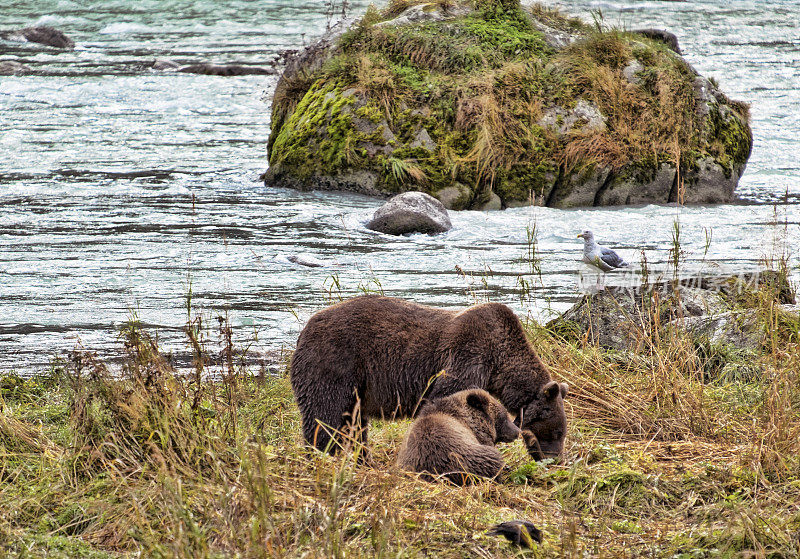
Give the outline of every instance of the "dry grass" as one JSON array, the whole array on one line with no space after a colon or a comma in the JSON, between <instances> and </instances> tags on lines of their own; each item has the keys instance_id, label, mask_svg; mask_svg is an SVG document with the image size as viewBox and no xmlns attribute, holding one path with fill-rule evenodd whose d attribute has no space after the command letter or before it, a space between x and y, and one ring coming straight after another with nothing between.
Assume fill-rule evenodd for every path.
<instances>
[{"instance_id":1,"label":"dry grass","mask_svg":"<svg viewBox=\"0 0 800 559\"><path fill-rule=\"evenodd\" d=\"M720 556L793 557L800 553L800 503L796 498L800 480L800 348L790 329L774 333L777 343L755 362L758 373L745 380L707 380L705 354L683 337L639 324L640 348L633 354L608 353L581 341L568 343L541 327L531 330L532 340L557 377L571 383L570 425L565 462L547 465L530 462L520 442L501 448L511 469L503 479L463 488L421 481L396 469L393 459L408 422L377 422L370 430L371 467L359 465L351 453L330 458L302 445L298 415L286 376L254 377L244 370L225 323L213 333L196 321L187 327L188 344L195 349L195 375L177 375L152 339L133 325L126 330L123 375L114 377L93 355L79 350L49 376L30 380L3 377L0 422L0 548L11 554L102 557L133 554L157 557L263 557L504 556L513 552L506 542L484 535L493 522L527 518L544 530L545 542L530 553L536 556L627 556L633 551L654 556ZM220 341L219 352L206 349L212 336ZM222 372L218 381L207 380L207 371ZM768 309L773 299L765 295L761 304Z\"/></svg>"}]
</instances>

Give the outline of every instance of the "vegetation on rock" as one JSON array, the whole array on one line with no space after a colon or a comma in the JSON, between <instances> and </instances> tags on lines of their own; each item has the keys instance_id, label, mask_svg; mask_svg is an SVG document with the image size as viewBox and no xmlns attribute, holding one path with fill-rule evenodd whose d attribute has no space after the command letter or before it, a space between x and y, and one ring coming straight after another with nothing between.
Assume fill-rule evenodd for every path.
<instances>
[{"instance_id":1,"label":"vegetation on rock","mask_svg":"<svg viewBox=\"0 0 800 559\"><path fill-rule=\"evenodd\" d=\"M497 195L505 206L533 203L554 206L604 205L620 203L729 200L749 155L752 142L746 105L728 100L713 83L701 77L665 43L634 33L588 25L539 5L524 9L517 1L479 0L463 3L396 0L381 12L373 8L352 28L313 47L287 68L273 96L268 181L283 186L356 190L375 195L418 189L435 195L455 208L478 208Z\"/></svg>"}]
</instances>

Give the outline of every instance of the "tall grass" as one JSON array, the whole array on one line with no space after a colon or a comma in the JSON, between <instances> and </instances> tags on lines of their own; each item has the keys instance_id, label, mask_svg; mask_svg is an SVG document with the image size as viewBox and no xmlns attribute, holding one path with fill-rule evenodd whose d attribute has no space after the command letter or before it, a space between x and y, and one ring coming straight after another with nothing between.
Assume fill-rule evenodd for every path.
<instances>
[{"instance_id":1,"label":"tall grass","mask_svg":"<svg viewBox=\"0 0 800 559\"><path fill-rule=\"evenodd\" d=\"M396 469L393 461L408 422L374 422L370 430L369 465L361 464L353 452L330 457L307 448L302 442L298 414L285 373L267 378L249 371L224 317L210 321L192 317L184 332L194 356L191 371L179 373L154 339L133 320L122 332L122 367L112 369L86 350L76 350L47 375L29 380L11 376L0 378L0 549L10 555L107 557L130 553L156 557L288 557L504 556L513 552L506 542L484 535L492 523L527 517L543 529L545 541L532 552L536 556L621 556L640 549L654 556L795 556L799 553L800 505L796 498L800 477L800 341L779 314L778 291L768 286L740 296L762 310L765 344L760 354L720 354L718 349L700 345L681 332L661 327L659 303L632 330L638 337L634 352L609 352L580 339L570 341L545 328L531 326L530 338L556 378L569 382L567 456L562 464L532 463L520 442L501 447L510 470L501 480L462 487L427 483ZM732 366L743 372L723 375Z\"/></svg>"}]
</instances>

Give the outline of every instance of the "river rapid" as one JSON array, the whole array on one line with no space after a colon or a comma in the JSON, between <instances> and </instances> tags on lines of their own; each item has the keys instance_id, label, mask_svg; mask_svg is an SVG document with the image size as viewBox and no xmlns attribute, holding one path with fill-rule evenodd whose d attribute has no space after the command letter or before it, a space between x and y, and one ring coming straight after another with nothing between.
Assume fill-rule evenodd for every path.
<instances>
[{"instance_id":1,"label":"river rapid","mask_svg":"<svg viewBox=\"0 0 800 559\"><path fill-rule=\"evenodd\" d=\"M559 6L568 13L626 28L659 27L676 32L688 61L703 75L716 78L730 97L751 103L754 149L735 204L691 207L657 206L569 210L522 208L498 212L452 212L453 230L440 236L391 237L367 231L363 225L382 201L352 194L301 192L266 188L257 178L265 170L271 94L276 76L221 77L158 72L149 68L156 57L185 62L267 64L282 50L301 47L322 33L331 17L321 0L81 0L6 0L0 10L0 30L36 25L56 26L76 41L75 51L59 51L31 44L0 41L0 60L18 60L35 70L34 76L0 76L0 372L37 373L78 345L113 360L120 350L119 329L133 317L158 336L159 343L182 367L189 364L189 351L181 327L188 321L187 300L212 328L218 315L229 318L236 344L248 347L251 358L274 370L282 350L292 347L307 317L330 302L363 291L378 291L442 307L462 307L485 299L505 303L540 321L572 305L587 279L576 234L587 227L634 264L646 256L651 276L668 275L675 224L679 224L682 274L755 270L761 261L789 249L795 265L800 240L800 12L796 0L606 1L575 0ZM368 2L349 1L350 15L363 14ZM323 265L313 268L293 262L297 256ZM606 284L628 281L630 276L608 276Z\"/></svg>"}]
</instances>

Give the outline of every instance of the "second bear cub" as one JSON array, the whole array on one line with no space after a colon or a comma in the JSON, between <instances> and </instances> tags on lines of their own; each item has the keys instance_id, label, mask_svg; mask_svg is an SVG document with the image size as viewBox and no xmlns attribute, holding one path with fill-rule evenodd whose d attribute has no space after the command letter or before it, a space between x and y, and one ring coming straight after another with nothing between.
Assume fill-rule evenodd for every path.
<instances>
[{"instance_id":1,"label":"second bear cub","mask_svg":"<svg viewBox=\"0 0 800 559\"><path fill-rule=\"evenodd\" d=\"M433 475L444 475L459 486L470 482L470 475L492 478L499 474L505 463L495 446L496 442L513 442L520 435L520 430L513 422L504 406L487 392L481 389L462 390L450 396L431 401L424 406L411 426L398 454L398 464L402 469L427 474L423 477L431 482Z\"/></svg>"}]
</instances>

